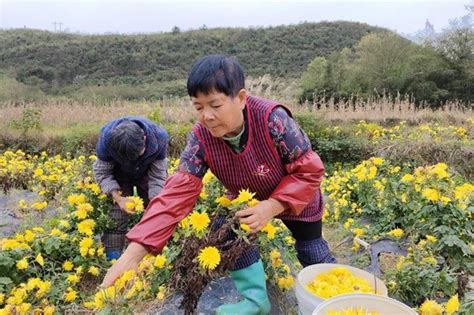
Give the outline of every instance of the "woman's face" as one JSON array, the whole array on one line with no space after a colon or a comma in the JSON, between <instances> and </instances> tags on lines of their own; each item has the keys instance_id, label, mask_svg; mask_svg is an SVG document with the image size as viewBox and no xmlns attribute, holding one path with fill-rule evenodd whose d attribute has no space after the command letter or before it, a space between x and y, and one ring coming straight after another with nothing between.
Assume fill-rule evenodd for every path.
<instances>
[{"instance_id":1,"label":"woman's face","mask_svg":"<svg viewBox=\"0 0 474 315\"><path fill-rule=\"evenodd\" d=\"M208 94L198 93L196 97L191 97L192 103L196 111L199 122L203 124L209 131L213 137L221 138L224 136L232 137L238 135L242 129L244 123L244 119L242 111L245 107L246 93L246 89L241 89L238 94L238 95L233 98L222 93L218 92L212 92Z\"/></svg>"}]
</instances>

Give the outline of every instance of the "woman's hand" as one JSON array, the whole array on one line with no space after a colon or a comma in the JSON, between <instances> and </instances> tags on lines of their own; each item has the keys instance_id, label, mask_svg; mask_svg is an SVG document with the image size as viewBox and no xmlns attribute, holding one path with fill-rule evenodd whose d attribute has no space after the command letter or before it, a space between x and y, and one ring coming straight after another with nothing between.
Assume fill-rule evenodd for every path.
<instances>
[{"instance_id":1,"label":"woman's hand","mask_svg":"<svg viewBox=\"0 0 474 315\"><path fill-rule=\"evenodd\" d=\"M262 201L252 207L236 212L236 217L240 219L240 223L248 225L251 229L251 233L255 233L261 230L271 219L285 210L285 208L283 204L277 200L270 198L270 199Z\"/></svg>"},{"instance_id":2,"label":"woman's hand","mask_svg":"<svg viewBox=\"0 0 474 315\"><path fill-rule=\"evenodd\" d=\"M112 194L113 199L116 204L118 205L121 210L127 213L132 214L133 214L133 211L128 211L126 207L126 203L130 200L126 197L121 196L121 193L117 191L114 191Z\"/></svg>"},{"instance_id":3,"label":"woman's hand","mask_svg":"<svg viewBox=\"0 0 474 315\"><path fill-rule=\"evenodd\" d=\"M147 249L138 243L133 242L128 245L128 247L122 255L107 272L101 285L102 288L106 288L112 285L122 274L131 269L136 270L138 269L138 264L147 253Z\"/></svg>"}]
</instances>

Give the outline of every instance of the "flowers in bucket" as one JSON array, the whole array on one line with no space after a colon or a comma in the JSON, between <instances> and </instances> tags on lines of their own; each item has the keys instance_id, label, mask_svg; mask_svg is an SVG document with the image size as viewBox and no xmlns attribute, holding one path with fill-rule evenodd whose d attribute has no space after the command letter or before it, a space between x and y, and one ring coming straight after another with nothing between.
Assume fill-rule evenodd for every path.
<instances>
[{"instance_id":1,"label":"flowers in bucket","mask_svg":"<svg viewBox=\"0 0 474 315\"><path fill-rule=\"evenodd\" d=\"M327 315L378 315L381 313L368 311L367 310L359 307L357 308L350 308L342 310L336 311L330 311L325 314Z\"/></svg>"},{"instance_id":2,"label":"flowers in bucket","mask_svg":"<svg viewBox=\"0 0 474 315\"><path fill-rule=\"evenodd\" d=\"M352 293L374 293L374 288L365 279L353 275L347 268L341 267L336 267L327 272L318 274L310 283L306 285L306 289L320 298L327 299L338 295Z\"/></svg>"}]
</instances>

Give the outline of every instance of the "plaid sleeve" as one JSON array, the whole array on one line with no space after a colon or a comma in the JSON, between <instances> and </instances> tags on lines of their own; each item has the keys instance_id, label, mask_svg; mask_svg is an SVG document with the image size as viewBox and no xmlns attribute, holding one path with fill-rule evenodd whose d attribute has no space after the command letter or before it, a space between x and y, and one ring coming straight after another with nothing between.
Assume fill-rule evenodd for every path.
<instances>
[{"instance_id":1,"label":"plaid sleeve","mask_svg":"<svg viewBox=\"0 0 474 315\"><path fill-rule=\"evenodd\" d=\"M199 178L203 178L208 168L205 158L204 148L195 134L192 130L188 135L187 144L184 150L181 155L179 167L179 171L191 174Z\"/></svg>"},{"instance_id":2,"label":"plaid sleeve","mask_svg":"<svg viewBox=\"0 0 474 315\"><path fill-rule=\"evenodd\" d=\"M294 120L283 107L277 107L269 114L268 125L269 131L275 147L281 158L282 162L286 165L295 162L311 148L311 144L307 136Z\"/></svg>"},{"instance_id":3,"label":"plaid sleeve","mask_svg":"<svg viewBox=\"0 0 474 315\"><path fill-rule=\"evenodd\" d=\"M111 162L104 161L99 158L93 163L93 171L96 181L100 186L103 193L110 194L112 191L121 189L120 186L113 176L114 164Z\"/></svg>"}]
</instances>

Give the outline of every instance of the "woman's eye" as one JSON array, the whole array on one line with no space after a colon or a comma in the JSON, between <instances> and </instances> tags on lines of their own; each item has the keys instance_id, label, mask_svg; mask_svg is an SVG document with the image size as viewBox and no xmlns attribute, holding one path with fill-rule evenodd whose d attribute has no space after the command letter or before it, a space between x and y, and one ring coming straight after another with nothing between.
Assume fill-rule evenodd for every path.
<instances>
[{"instance_id":1,"label":"woman's eye","mask_svg":"<svg viewBox=\"0 0 474 315\"><path fill-rule=\"evenodd\" d=\"M217 109L221 107L221 105L216 105L218 106L212 106L213 109Z\"/></svg>"}]
</instances>

